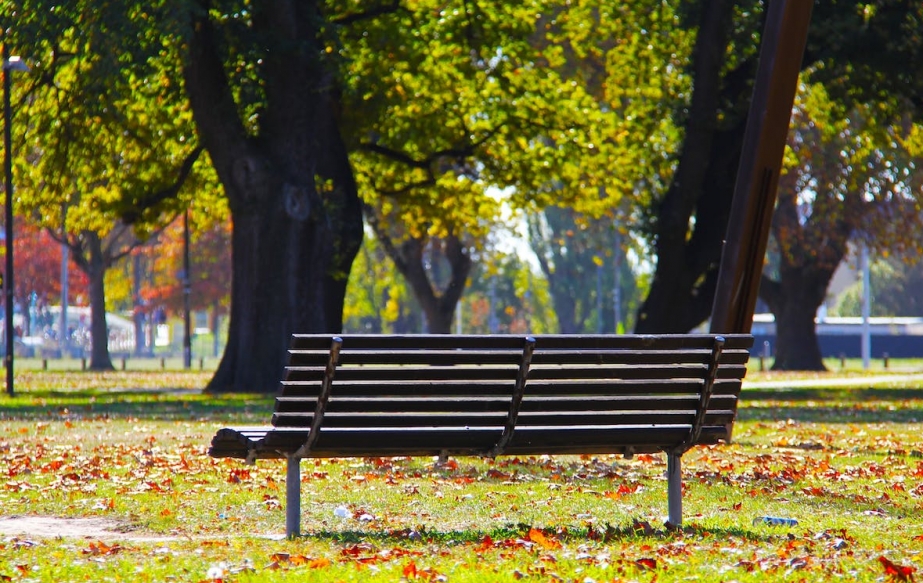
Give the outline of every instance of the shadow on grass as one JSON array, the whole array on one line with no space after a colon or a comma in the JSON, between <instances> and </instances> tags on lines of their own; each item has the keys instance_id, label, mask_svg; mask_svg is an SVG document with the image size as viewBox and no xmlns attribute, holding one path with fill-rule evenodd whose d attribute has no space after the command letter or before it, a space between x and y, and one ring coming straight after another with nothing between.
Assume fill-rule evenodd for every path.
<instances>
[{"instance_id":1,"label":"shadow on grass","mask_svg":"<svg viewBox=\"0 0 923 583\"><path fill-rule=\"evenodd\" d=\"M196 389L110 389L60 390L48 389L22 392L11 398L0 398L0 419L15 420L47 420L88 417L134 418L156 420L200 420L231 424L242 423L262 425L268 423L272 412L274 395L258 394L206 394ZM738 419L742 421L792 421L827 423L917 423L923 421L923 389L907 388L871 388L859 389L837 388L801 388L797 389L746 389L742 392Z\"/></svg>"},{"instance_id":2,"label":"shadow on grass","mask_svg":"<svg viewBox=\"0 0 923 583\"><path fill-rule=\"evenodd\" d=\"M260 394L205 394L198 390L182 389L130 389L126 390L72 390L66 391L48 390L23 392L11 398L0 398L0 420L60 420L78 418L129 418L166 421L187 420L225 422L245 422L259 424L268 424L273 406L273 396Z\"/></svg>"},{"instance_id":3,"label":"shadow on grass","mask_svg":"<svg viewBox=\"0 0 923 583\"><path fill-rule=\"evenodd\" d=\"M521 523L487 530L471 530L405 529L388 531L332 530L321 530L301 533L299 540L320 540L341 544L371 543L382 546L391 546L405 544L483 544L489 539L494 547L527 547L533 544L541 549L541 544L530 538L531 525ZM788 530L764 534L741 528L708 528L695 524L688 525L679 530L675 529L625 526L617 527L608 524L603 527L592 528L563 526L538 529L547 539L565 543L597 542L604 543L652 540L660 541L692 537L725 539L734 537L754 542L762 542L774 540L780 536L787 536Z\"/></svg>"},{"instance_id":4,"label":"shadow on grass","mask_svg":"<svg viewBox=\"0 0 923 583\"><path fill-rule=\"evenodd\" d=\"M830 423L915 423L923 421L923 389L907 388L868 388L862 389L832 388L828 389L804 388L800 389L747 389L742 392L738 419L742 421L780 421L789 420L805 422Z\"/></svg>"}]
</instances>

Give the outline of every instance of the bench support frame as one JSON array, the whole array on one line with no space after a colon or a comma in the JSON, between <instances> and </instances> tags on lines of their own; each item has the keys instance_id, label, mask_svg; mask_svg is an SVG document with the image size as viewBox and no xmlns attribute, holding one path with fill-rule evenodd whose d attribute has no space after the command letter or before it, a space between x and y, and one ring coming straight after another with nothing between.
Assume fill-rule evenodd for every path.
<instances>
[{"instance_id":1,"label":"bench support frame","mask_svg":"<svg viewBox=\"0 0 923 583\"><path fill-rule=\"evenodd\" d=\"M301 458L293 455L287 458L286 484L286 537L293 538L300 536L301 509L300 472L300 466Z\"/></svg>"},{"instance_id":2,"label":"bench support frame","mask_svg":"<svg viewBox=\"0 0 923 583\"><path fill-rule=\"evenodd\" d=\"M682 522L682 489L683 483L682 479L681 458L681 453L675 450L667 453L667 471L668 493L668 518L669 524L675 527L681 526Z\"/></svg>"}]
</instances>

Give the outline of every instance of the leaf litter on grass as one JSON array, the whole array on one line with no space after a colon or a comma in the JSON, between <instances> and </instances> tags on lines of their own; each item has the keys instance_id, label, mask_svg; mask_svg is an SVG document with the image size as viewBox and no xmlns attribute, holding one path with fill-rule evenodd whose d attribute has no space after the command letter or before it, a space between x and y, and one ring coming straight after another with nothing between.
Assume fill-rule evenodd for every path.
<instances>
[{"instance_id":1,"label":"leaf litter on grass","mask_svg":"<svg viewBox=\"0 0 923 583\"><path fill-rule=\"evenodd\" d=\"M223 580L312 580L368 580L502 580L519 579L593 581L653 580L813 580L836 579L913 581L923 554L923 467L920 424L908 422L857 423L847 414L837 422L741 418L733 444L695 449L684 456L686 527L675 531L662 527L666 501L663 456L640 455L629 461L609 455L486 459L454 458L442 464L426 459L305 460L302 482L305 536L292 542L254 536L281 532L285 518L279 494L284 484L283 464L266 462L247 467L234 460L213 460L204 455L208 440L221 419L199 421L165 416L106 415L98 410L91 416L52 413L41 420L5 415L0 423L0 501L8 514L112 519L131 532L80 540L30 538L28 534L8 535L0 545L0 575L18 578L56 572L51 557L71 557L69 577L96 579L100 566L144 580L168 576L199 582L220 571ZM791 516L800 522L796 527L753 526L753 518L765 515ZM760 403L768 409L807 410L805 402ZM135 540L138 534L171 537L166 542ZM333 514L340 506L348 509L342 519ZM903 405L921 409L913 399Z\"/></svg>"}]
</instances>

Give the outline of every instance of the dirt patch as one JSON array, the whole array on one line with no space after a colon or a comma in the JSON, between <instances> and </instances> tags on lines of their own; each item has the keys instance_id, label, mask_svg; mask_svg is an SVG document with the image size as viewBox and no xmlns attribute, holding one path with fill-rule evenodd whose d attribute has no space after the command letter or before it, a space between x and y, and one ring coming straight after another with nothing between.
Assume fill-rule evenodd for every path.
<instances>
[{"instance_id":1,"label":"dirt patch","mask_svg":"<svg viewBox=\"0 0 923 583\"><path fill-rule=\"evenodd\" d=\"M39 538L72 538L115 539L129 541L163 541L176 540L177 537L161 536L134 531L124 524L114 521L101 518L65 518L42 516L13 516L0 518L0 536L25 536Z\"/></svg>"}]
</instances>

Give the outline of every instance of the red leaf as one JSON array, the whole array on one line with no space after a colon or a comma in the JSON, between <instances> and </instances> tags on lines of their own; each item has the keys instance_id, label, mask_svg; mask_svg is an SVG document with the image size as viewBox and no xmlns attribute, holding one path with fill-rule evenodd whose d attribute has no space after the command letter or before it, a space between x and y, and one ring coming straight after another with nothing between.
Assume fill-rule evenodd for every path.
<instances>
[{"instance_id":1,"label":"red leaf","mask_svg":"<svg viewBox=\"0 0 923 583\"><path fill-rule=\"evenodd\" d=\"M635 561L636 565L640 567L643 570L655 570L657 566L656 560L652 558L642 558Z\"/></svg>"},{"instance_id":2,"label":"red leaf","mask_svg":"<svg viewBox=\"0 0 923 583\"><path fill-rule=\"evenodd\" d=\"M489 535L485 535L481 541L480 544L476 549L476 551L484 551L488 550L494 546L494 543L492 539Z\"/></svg>"},{"instance_id":3,"label":"red leaf","mask_svg":"<svg viewBox=\"0 0 923 583\"><path fill-rule=\"evenodd\" d=\"M403 576L408 579L416 578L417 574L417 568L415 562L411 560L403 569Z\"/></svg>"},{"instance_id":4,"label":"red leaf","mask_svg":"<svg viewBox=\"0 0 923 583\"><path fill-rule=\"evenodd\" d=\"M915 570L913 567L897 565L885 557L881 555L878 560L884 568L885 572L892 580L899 581L908 581L912 583L914 582L913 574Z\"/></svg>"}]
</instances>

